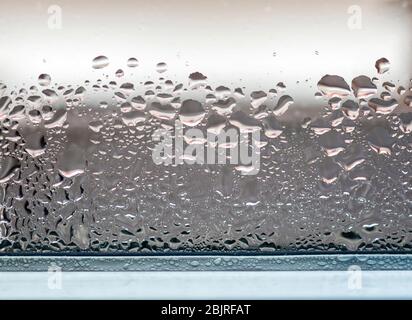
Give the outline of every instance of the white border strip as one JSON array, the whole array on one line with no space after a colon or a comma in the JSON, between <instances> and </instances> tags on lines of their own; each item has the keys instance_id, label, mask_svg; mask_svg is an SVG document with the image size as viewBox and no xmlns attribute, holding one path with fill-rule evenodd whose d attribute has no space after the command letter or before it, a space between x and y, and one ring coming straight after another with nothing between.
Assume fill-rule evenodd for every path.
<instances>
[{"instance_id":1,"label":"white border strip","mask_svg":"<svg viewBox=\"0 0 412 320\"><path fill-rule=\"evenodd\" d=\"M0 272L0 299L354 299L412 299L412 271L362 271L360 285L354 287L350 283L352 274L347 271L278 271L276 272L62 272L61 289L50 288L50 273L44 272Z\"/></svg>"}]
</instances>

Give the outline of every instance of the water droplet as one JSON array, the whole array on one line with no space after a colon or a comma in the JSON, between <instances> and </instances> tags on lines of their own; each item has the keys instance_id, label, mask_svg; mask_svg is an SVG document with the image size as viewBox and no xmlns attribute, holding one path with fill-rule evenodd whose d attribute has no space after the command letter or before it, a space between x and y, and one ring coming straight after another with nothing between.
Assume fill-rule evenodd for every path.
<instances>
[{"instance_id":1,"label":"water droplet","mask_svg":"<svg viewBox=\"0 0 412 320\"><path fill-rule=\"evenodd\" d=\"M277 138L283 132L283 128L274 115L269 115L268 117L263 120L264 129L264 134L269 138Z\"/></svg>"},{"instance_id":2,"label":"water droplet","mask_svg":"<svg viewBox=\"0 0 412 320\"><path fill-rule=\"evenodd\" d=\"M343 78L339 76L335 75L325 75L318 83L318 87L321 92L328 97L345 97L351 94L351 92L349 86Z\"/></svg>"},{"instance_id":3,"label":"water droplet","mask_svg":"<svg viewBox=\"0 0 412 320\"><path fill-rule=\"evenodd\" d=\"M0 183L4 183L11 179L13 176L16 170L20 168L20 163L16 158L8 156L2 156L4 157L0 157Z\"/></svg>"},{"instance_id":4,"label":"water droplet","mask_svg":"<svg viewBox=\"0 0 412 320\"><path fill-rule=\"evenodd\" d=\"M156 118L157 118L161 120L171 120L175 117L176 111L171 105L163 105L159 103L155 102L154 102L150 105L149 112L150 114Z\"/></svg>"},{"instance_id":5,"label":"water droplet","mask_svg":"<svg viewBox=\"0 0 412 320\"><path fill-rule=\"evenodd\" d=\"M381 58L377 60L375 64L375 67L378 73L381 74L385 73L389 70L390 66L390 61L385 58Z\"/></svg>"},{"instance_id":6,"label":"water droplet","mask_svg":"<svg viewBox=\"0 0 412 320\"><path fill-rule=\"evenodd\" d=\"M232 98L227 98L229 99L221 100L218 101L212 104L212 110L214 110L220 114L223 115L227 115L231 113L233 109L236 105L236 101Z\"/></svg>"},{"instance_id":7,"label":"water droplet","mask_svg":"<svg viewBox=\"0 0 412 320\"><path fill-rule=\"evenodd\" d=\"M280 97L276 107L274 108L273 112L276 116L280 116L284 114L288 109L290 105L294 102L293 98L287 95L283 95L285 96Z\"/></svg>"},{"instance_id":8,"label":"water droplet","mask_svg":"<svg viewBox=\"0 0 412 320\"><path fill-rule=\"evenodd\" d=\"M370 78L365 76L361 76L354 78L352 81L352 88L354 93L357 98L369 98L369 97L374 95L377 93L377 89L376 85L372 82Z\"/></svg>"},{"instance_id":9,"label":"water droplet","mask_svg":"<svg viewBox=\"0 0 412 320\"><path fill-rule=\"evenodd\" d=\"M107 67L109 64L109 59L105 56L98 56L94 58L92 62L92 67L95 69L101 69Z\"/></svg>"},{"instance_id":10,"label":"water droplet","mask_svg":"<svg viewBox=\"0 0 412 320\"><path fill-rule=\"evenodd\" d=\"M203 119L206 113L201 103L197 101L193 100L185 100L182 104L179 114L179 118L183 124L184 124L188 126L193 126L191 127L198 125Z\"/></svg>"},{"instance_id":11,"label":"water droplet","mask_svg":"<svg viewBox=\"0 0 412 320\"><path fill-rule=\"evenodd\" d=\"M40 86L49 86L51 82L51 79L50 75L46 74L40 74L38 78L38 82Z\"/></svg>"},{"instance_id":12,"label":"water droplet","mask_svg":"<svg viewBox=\"0 0 412 320\"><path fill-rule=\"evenodd\" d=\"M335 156L344 150L346 146L343 135L334 131L331 131L324 134L319 137L319 144L325 151L327 155L331 157Z\"/></svg>"},{"instance_id":13,"label":"water droplet","mask_svg":"<svg viewBox=\"0 0 412 320\"><path fill-rule=\"evenodd\" d=\"M246 114L242 111L237 111L232 114L232 115L229 120L230 123L235 126L238 127L241 132L251 132L256 130L260 130L260 122L254 118Z\"/></svg>"},{"instance_id":14,"label":"water droplet","mask_svg":"<svg viewBox=\"0 0 412 320\"><path fill-rule=\"evenodd\" d=\"M207 77L202 74L203 73L198 72L194 72L189 75L189 87L192 89L200 88L201 87L205 87L207 84Z\"/></svg>"},{"instance_id":15,"label":"water droplet","mask_svg":"<svg viewBox=\"0 0 412 320\"><path fill-rule=\"evenodd\" d=\"M33 128L29 128L31 132L29 132L25 135L26 145L26 149L25 147L26 152L32 156L34 158L38 157L44 154L46 150L46 145L47 145L45 136L40 132L36 131L35 132Z\"/></svg>"},{"instance_id":16,"label":"water droplet","mask_svg":"<svg viewBox=\"0 0 412 320\"><path fill-rule=\"evenodd\" d=\"M379 154L384 154L391 155L392 153L392 148L395 142L395 140L389 132L388 130L382 127L374 127L370 132L367 138L370 145L373 150Z\"/></svg>"},{"instance_id":17,"label":"water droplet","mask_svg":"<svg viewBox=\"0 0 412 320\"><path fill-rule=\"evenodd\" d=\"M337 164L332 160L330 158L326 158L321 164L319 167L320 176L322 177L322 181L327 184L330 184L335 182L338 178L339 174L341 170L340 166Z\"/></svg>"},{"instance_id":18,"label":"water droplet","mask_svg":"<svg viewBox=\"0 0 412 320\"><path fill-rule=\"evenodd\" d=\"M59 173L63 176L67 178L71 178L84 173L85 168L86 166L84 149L74 143L72 143L67 145L65 149L59 157L57 165Z\"/></svg>"},{"instance_id":19,"label":"water droplet","mask_svg":"<svg viewBox=\"0 0 412 320\"><path fill-rule=\"evenodd\" d=\"M128 126L135 126L140 123L144 122L146 119L146 114L142 111L137 110L133 110L133 111L126 112L122 114L122 121Z\"/></svg>"},{"instance_id":20,"label":"water droplet","mask_svg":"<svg viewBox=\"0 0 412 320\"><path fill-rule=\"evenodd\" d=\"M384 114L384 115L392 113L396 108L398 104L397 100L393 99L387 101L379 99L380 98L374 98L370 100L369 101L368 105L378 114Z\"/></svg>"},{"instance_id":21,"label":"water droplet","mask_svg":"<svg viewBox=\"0 0 412 320\"><path fill-rule=\"evenodd\" d=\"M251 103L252 107L256 109L257 108L265 102L267 98L267 94L263 91L253 91L250 95L251 99Z\"/></svg>"},{"instance_id":22,"label":"water droplet","mask_svg":"<svg viewBox=\"0 0 412 320\"><path fill-rule=\"evenodd\" d=\"M399 115L400 121L401 121L400 125L401 131L407 134L412 132L412 112L407 112L409 113L403 113Z\"/></svg>"},{"instance_id":23,"label":"water droplet","mask_svg":"<svg viewBox=\"0 0 412 320\"><path fill-rule=\"evenodd\" d=\"M139 64L137 59L133 57L131 58L129 58L127 62L127 66L131 68L134 68L138 66L138 64Z\"/></svg>"},{"instance_id":24,"label":"water droplet","mask_svg":"<svg viewBox=\"0 0 412 320\"><path fill-rule=\"evenodd\" d=\"M167 64L165 62L161 62L157 64L156 67L156 71L159 73L163 73L167 71Z\"/></svg>"},{"instance_id":25,"label":"water droplet","mask_svg":"<svg viewBox=\"0 0 412 320\"><path fill-rule=\"evenodd\" d=\"M352 120L354 120L358 118L359 114L359 106L355 101L351 100L346 100L342 105L342 110L344 115L348 118Z\"/></svg>"},{"instance_id":26,"label":"water droplet","mask_svg":"<svg viewBox=\"0 0 412 320\"><path fill-rule=\"evenodd\" d=\"M217 135L222 131L226 124L226 117L223 116L217 113L214 113L214 112L210 114L207 120L207 126L206 124L207 131Z\"/></svg>"}]
</instances>

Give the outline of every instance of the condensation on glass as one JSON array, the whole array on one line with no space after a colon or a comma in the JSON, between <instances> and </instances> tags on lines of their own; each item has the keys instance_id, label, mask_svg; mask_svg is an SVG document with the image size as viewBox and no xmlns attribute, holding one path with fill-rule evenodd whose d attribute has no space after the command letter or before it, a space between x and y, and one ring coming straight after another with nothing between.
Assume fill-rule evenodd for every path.
<instances>
[{"instance_id":1,"label":"condensation on glass","mask_svg":"<svg viewBox=\"0 0 412 320\"><path fill-rule=\"evenodd\" d=\"M1 253L120 253L225 252L229 253L384 252L410 252L412 225L412 88L412 2L399 0L361 1L281 1L118 1L109 3L61 1L56 6L34 1L17 2L7 0L0 3L0 37L3 47L0 53L0 246ZM231 132L236 139L217 140L222 132ZM239 156L246 141L246 162ZM213 151L216 159L208 158Z\"/></svg>"}]
</instances>

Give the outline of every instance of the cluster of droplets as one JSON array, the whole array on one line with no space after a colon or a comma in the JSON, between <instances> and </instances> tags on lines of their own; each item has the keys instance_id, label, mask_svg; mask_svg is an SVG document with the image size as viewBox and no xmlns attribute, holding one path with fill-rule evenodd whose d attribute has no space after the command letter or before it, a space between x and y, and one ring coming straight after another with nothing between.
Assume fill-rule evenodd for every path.
<instances>
[{"instance_id":1,"label":"cluster of droplets","mask_svg":"<svg viewBox=\"0 0 412 320\"><path fill-rule=\"evenodd\" d=\"M99 80L75 86L53 85L51 75L39 74L37 86L9 91L5 84L0 84L0 250L7 252L23 250L80 250L106 252L118 251L135 252L181 250L259 250L263 251L296 250L389 250L410 247L410 224L405 222L411 210L412 192L410 165L412 118L412 96L410 86L403 87L382 79L389 71L389 61L382 57L375 64L379 77L372 78L362 75L353 79L350 87L340 75L326 75L320 79L316 96L327 104L316 118L307 118L297 127L283 120L295 103L284 83L279 82L272 89L247 92L245 88L230 88L223 85L212 87L206 75L195 71L188 76L187 85L166 78L168 67L163 61L154 66L159 78L138 83L123 81L128 71L119 69L114 73L115 80ZM240 132L260 131L261 167L257 175L242 176L249 166L229 164L230 154L226 165L186 165L156 166L151 157L155 143L151 137L157 128L172 132L177 119L184 125L184 140L187 145L207 145L211 141L190 135L190 128L199 128L205 133L216 136L224 130L234 129ZM110 65L107 56L99 56L92 60L92 68L98 72ZM135 57L126 61L127 68L138 68L139 62ZM228 142L222 147L228 150L236 146ZM401 227L394 231L391 224Z\"/></svg>"},{"instance_id":2,"label":"cluster of droplets","mask_svg":"<svg viewBox=\"0 0 412 320\"><path fill-rule=\"evenodd\" d=\"M368 148L380 155L392 155L395 148L400 146L395 143L410 133L412 128L412 112L409 111L411 95L403 86L396 87L393 83L386 81L381 84L383 89L378 96L378 91L379 78L372 78L362 75L352 79L351 89L342 77L335 75L326 75L318 83L319 92L316 96L328 98L328 104L324 113L318 119L305 121L304 126L309 126L318 137L318 142L327 157L321 170L323 181L327 184L335 182L340 172L340 167L351 174L358 171L360 165L364 164ZM379 74L383 74L389 70L389 61L383 57L377 61L375 66ZM368 180L367 175L354 174L354 179ZM367 133L361 140L356 138L365 133ZM394 110L400 110L400 114L396 114ZM408 145L408 137L405 144Z\"/></svg>"}]
</instances>

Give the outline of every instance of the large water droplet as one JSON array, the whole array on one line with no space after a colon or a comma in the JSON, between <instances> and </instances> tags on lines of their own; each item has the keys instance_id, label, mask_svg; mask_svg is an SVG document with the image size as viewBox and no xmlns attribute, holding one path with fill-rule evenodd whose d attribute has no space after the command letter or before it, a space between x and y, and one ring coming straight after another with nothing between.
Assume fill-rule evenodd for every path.
<instances>
[{"instance_id":1,"label":"large water droplet","mask_svg":"<svg viewBox=\"0 0 412 320\"><path fill-rule=\"evenodd\" d=\"M361 76L354 78L352 81L352 87L354 94L357 98L367 98L377 93L377 89L376 85L372 82L370 78L365 76Z\"/></svg>"},{"instance_id":2,"label":"large water droplet","mask_svg":"<svg viewBox=\"0 0 412 320\"><path fill-rule=\"evenodd\" d=\"M280 116L284 114L288 109L290 105L294 102L293 98L287 95L283 95L285 96L280 97L276 107L274 108L273 112L276 116Z\"/></svg>"},{"instance_id":3,"label":"large water droplet","mask_svg":"<svg viewBox=\"0 0 412 320\"><path fill-rule=\"evenodd\" d=\"M355 101L351 100L346 100L342 105L342 110L344 115L348 118L352 120L354 120L358 118L359 114L359 106Z\"/></svg>"},{"instance_id":4,"label":"large water droplet","mask_svg":"<svg viewBox=\"0 0 412 320\"><path fill-rule=\"evenodd\" d=\"M371 148L379 154L384 154L391 155L392 151L392 148L395 142L395 140L389 132L388 130L382 127L376 127L372 129L367 138Z\"/></svg>"},{"instance_id":5,"label":"large water droplet","mask_svg":"<svg viewBox=\"0 0 412 320\"><path fill-rule=\"evenodd\" d=\"M330 158L326 158L319 167L319 172L323 182L327 184L330 184L336 181L338 177L341 170L341 169L338 164L337 164L332 160Z\"/></svg>"},{"instance_id":6,"label":"large water droplet","mask_svg":"<svg viewBox=\"0 0 412 320\"><path fill-rule=\"evenodd\" d=\"M150 105L149 112L150 114L156 118L160 119L161 120L172 120L175 116L176 110L170 105L163 105L159 103L155 102L154 102Z\"/></svg>"},{"instance_id":7,"label":"large water droplet","mask_svg":"<svg viewBox=\"0 0 412 320\"><path fill-rule=\"evenodd\" d=\"M189 75L189 85L192 89L204 86L207 84L207 77L202 74L203 73L198 72L194 72Z\"/></svg>"},{"instance_id":8,"label":"large water droplet","mask_svg":"<svg viewBox=\"0 0 412 320\"><path fill-rule=\"evenodd\" d=\"M252 107L256 109L257 108L265 102L267 98L267 94L263 91L254 91L250 94Z\"/></svg>"},{"instance_id":9,"label":"large water droplet","mask_svg":"<svg viewBox=\"0 0 412 320\"><path fill-rule=\"evenodd\" d=\"M398 105L398 103L396 99L387 100L387 101L378 98L374 98L368 101L370 102L368 103L369 107L373 109L376 113L381 114L389 114L395 110Z\"/></svg>"},{"instance_id":10,"label":"large water droplet","mask_svg":"<svg viewBox=\"0 0 412 320\"><path fill-rule=\"evenodd\" d=\"M283 132L283 128L274 115L270 115L263 120L264 128L265 129L264 134L269 138L275 138L279 136Z\"/></svg>"},{"instance_id":11,"label":"large water droplet","mask_svg":"<svg viewBox=\"0 0 412 320\"><path fill-rule=\"evenodd\" d=\"M226 117L223 116L217 113L214 113L214 112L210 114L207 119L207 126L206 124L207 131L217 135L222 131L226 124Z\"/></svg>"},{"instance_id":12,"label":"large water droplet","mask_svg":"<svg viewBox=\"0 0 412 320\"><path fill-rule=\"evenodd\" d=\"M318 87L321 92L328 97L344 97L350 95L351 91L349 86L343 78L339 76L335 75L324 75L318 83Z\"/></svg>"},{"instance_id":13,"label":"large water droplet","mask_svg":"<svg viewBox=\"0 0 412 320\"><path fill-rule=\"evenodd\" d=\"M344 139L344 137L340 134L334 131L331 131L324 134L319 137L319 144L325 151L327 155L331 157L335 156L344 150L346 146Z\"/></svg>"},{"instance_id":14,"label":"large water droplet","mask_svg":"<svg viewBox=\"0 0 412 320\"><path fill-rule=\"evenodd\" d=\"M216 102L212 105L212 110L214 110L220 114L223 115L227 115L231 113L233 109L236 105L236 103L235 99L231 97L231 98L226 99L224 100L220 100Z\"/></svg>"},{"instance_id":15,"label":"large water droplet","mask_svg":"<svg viewBox=\"0 0 412 320\"><path fill-rule=\"evenodd\" d=\"M205 111L201 103L197 101L193 100L189 99L191 100L187 100L183 101L179 114L179 118L182 122L184 124L188 126L195 126L200 123L205 115Z\"/></svg>"},{"instance_id":16,"label":"large water droplet","mask_svg":"<svg viewBox=\"0 0 412 320\"><path fill-rule=\"evenodd\" d=\"M411 133L412 131L412 112L407 112L409 113L403 113L399 115L399 117L401 121L400 126L401 130L405 133Z\"/></svg>"},{"instance_id":17,"label":"large water droplet","mask_svg":"<svg viewBox=\"0 0 412 320\"><path fill-rule=\"evenodd\" d=\"M122 121L128 126L135 126L139 123L144 122L146 119L146 115L143 111L135 110L131 110L133 111L129 111L122 114Z\"/></svg>"},{"instance_id":18,"label":"large water droplet","mask_svg":"<svg viewBox=\"0 0 412 320\"><path fill-rule=\"evenodd\" d=\"M4 183L8 181L11 177L13 177L15 171L19 168L20 168L20 163L16 158L8 156L3 156L5 157L0 158L0 183Z\"/></svg>"},{"instance_id":19,"label":"large water droplet","mask_svg":"<svg viewBox=\"0 0 412 320\"><path fill-rule=\"evenodd\" d=\"M79 175L83 173L86 167L85 154L84 150L76 144L72 143L67 145L65 149L59 157L57 165L59 173L63 176L69 178Z\"/></svg>"},{"instance_id":20,"label":"large water droplet","mask_svg":"<svg viewBox=\"0 0 412 320\"><path fill-rule=\"evenodd\" d=\"M241 132L251 132L256 130L260 130L260 122L254 118L246 114L242 111L237 111L232 114L232 115L229 120L230 123L235 126L238 127Z\"/></svg>"}]
</instances>

